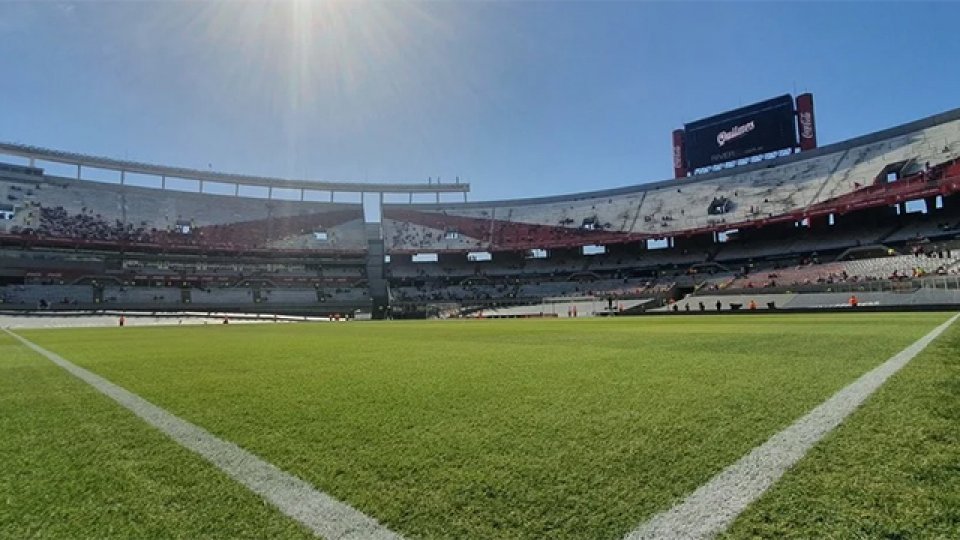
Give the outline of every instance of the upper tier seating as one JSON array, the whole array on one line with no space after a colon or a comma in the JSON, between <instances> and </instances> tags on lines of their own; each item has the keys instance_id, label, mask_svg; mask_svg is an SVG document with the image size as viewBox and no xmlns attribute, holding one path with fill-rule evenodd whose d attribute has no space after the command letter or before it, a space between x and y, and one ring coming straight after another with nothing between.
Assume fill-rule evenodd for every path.
<instances>
[{"instance_id":1,"label":"upper tier seating","mask_svg":"<svg viewBox=\"0 0 960 540\"><path fill-rule=\"evenodd\" d=\"M104 184L94 182L51 179L30 183L0 177L0 198L15 208L12 219L0 221L0 233L28 235L44 238L105 242L121 242L234 249L270 248L275 249L363 251L366 246L361 205L259 199Z\"/></svg>"},{"instance_id":2,"label":"upper tier seating","mask_svg":"<svg viewBox=\"0 0 960 540\"><path fill-rule=\"evenodd\" d=\"M424 205L388 205L383 212L388 249L394 251L492 250L546 248L595 243L601 244L675 235L680 232L723 228L796 213L864 191L876 195L871 186L884 184L887 178L880 178L888 166L901 162L899 169L904 176L921 175L928 163L934 166L960 157L960 120L953 120L927 128L831 152L820 151L812 157L795 156L766 165L762 164L680 181L666 182L603 194L584 194L538 200L497 201L488 203ZM718 200L728 201L729 212L711 215L707 210Z\"/></svg>"}]
</instances>

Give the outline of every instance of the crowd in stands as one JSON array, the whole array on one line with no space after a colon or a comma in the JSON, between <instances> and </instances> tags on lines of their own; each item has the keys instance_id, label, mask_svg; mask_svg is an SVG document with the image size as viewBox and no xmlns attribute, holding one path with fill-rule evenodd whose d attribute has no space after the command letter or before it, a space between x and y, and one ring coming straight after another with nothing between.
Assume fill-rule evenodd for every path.
<instances>
[{"instance_id":1,"label":"crowd in stands","mask_svg":"<svg viewBox=\"0 0 960 540\"><path fill-rule=\"evenodd\" d=\"M27 235L88 240L121 241L149 242L152 234L143 227L135 227L131 224L125 224L118 220L108 221L100 215L89 211L84 206L80 213L72 214L62 207L58 206L53 208L39 207L39 220L35 227L24 227L16 226L11 228L11 232Z\"/></svg>"}]
</instances>

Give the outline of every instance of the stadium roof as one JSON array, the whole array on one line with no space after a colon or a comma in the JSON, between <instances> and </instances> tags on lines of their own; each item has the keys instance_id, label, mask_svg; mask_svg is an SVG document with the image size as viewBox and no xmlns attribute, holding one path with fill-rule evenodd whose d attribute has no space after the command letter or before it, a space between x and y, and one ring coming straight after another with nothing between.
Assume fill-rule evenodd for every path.
<instances>
[{"instance_id":1,"label":"stadium roof","mask_svg":"<svg viewBox=\"0 0 960 540\"><path fill-rule=\"evenodd\" d=\"M471 184L465 182L447 183L437 183L334 182L254 176L166 166L87 155L13 143L0 143L0 154L12 155L35 160L53 162L92 168L191 180L219 182L232 184L260 186L272 188L300 189L352 193L469 193Z\"/></svg>"}]
</instances>

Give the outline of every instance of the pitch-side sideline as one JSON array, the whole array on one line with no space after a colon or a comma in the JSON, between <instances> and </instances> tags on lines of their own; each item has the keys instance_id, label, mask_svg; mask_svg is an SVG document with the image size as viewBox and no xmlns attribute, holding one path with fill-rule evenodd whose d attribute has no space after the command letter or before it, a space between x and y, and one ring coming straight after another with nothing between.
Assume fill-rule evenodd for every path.
<instances>
[{"instance_id":1,"label":"pitch-side sideline","mask_svg":"<svg viewBox=\"0 0 960 540\"><path fill-rule=\"evenodd\" d=\"M872 394L958 319L959 313L883 363L841 390L810 412L722 471L674 507L653 517L626 536L625 540L658 539L679 539L690 540L711 538L727 529L747 506L758 499L791 467L804 457L811 448L853 412Z\"/></svg>"}]
</instances>

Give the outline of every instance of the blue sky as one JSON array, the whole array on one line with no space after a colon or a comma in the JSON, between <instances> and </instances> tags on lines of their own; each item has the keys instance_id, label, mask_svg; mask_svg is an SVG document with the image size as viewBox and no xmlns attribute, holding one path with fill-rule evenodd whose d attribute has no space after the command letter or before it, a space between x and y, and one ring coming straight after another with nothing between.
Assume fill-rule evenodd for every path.
<instances>
[{"instance_id":1,"label":"blue sky","mask_svg":"<svg viewBox=\"0 0 960 540\"><path fill-rule=\"evenodd\" d=\"M691 120L784 93L814 92L820 143L833 142L960 106L959 3L918 3L383 2L336 0L313 2L81 2L0 2L0 140L162 164L243 173L340 181L405 181L461 177L474 185L471 200L549 195L642 183L671 177L670 131Z\"/></svg>"}]
</instances>

